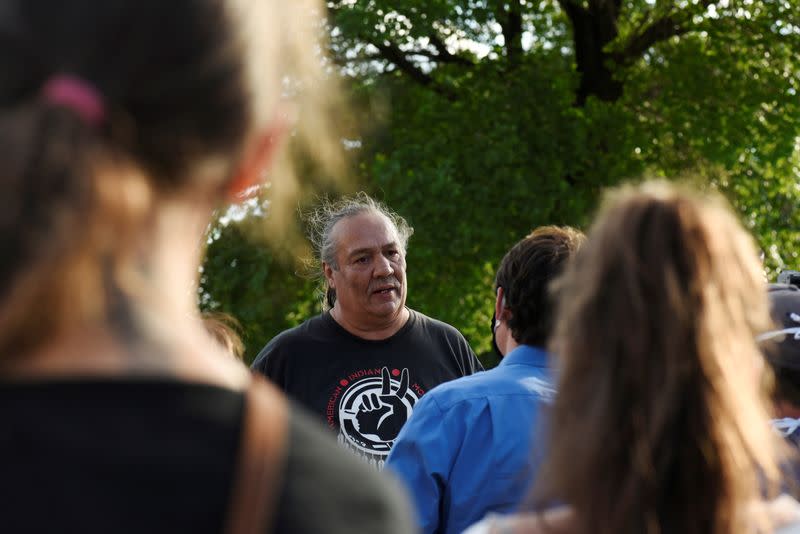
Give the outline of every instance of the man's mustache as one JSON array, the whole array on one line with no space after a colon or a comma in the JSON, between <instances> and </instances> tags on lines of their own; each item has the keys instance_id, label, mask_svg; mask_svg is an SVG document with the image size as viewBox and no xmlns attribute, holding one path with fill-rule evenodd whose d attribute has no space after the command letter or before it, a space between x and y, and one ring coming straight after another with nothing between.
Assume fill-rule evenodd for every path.
<instances>
[{"instance_id":1,"label":"man's mustache","mask_svg":"<svg viewBox=\"0 0 800 534\"><path fill-rule=\"evenodd\" d=\"M371 292L383 290L388 288L399 290L401 286L400 282L395 276L391 276L375 281L369 285L369 291Z\"/></svg>"}]
</instances>

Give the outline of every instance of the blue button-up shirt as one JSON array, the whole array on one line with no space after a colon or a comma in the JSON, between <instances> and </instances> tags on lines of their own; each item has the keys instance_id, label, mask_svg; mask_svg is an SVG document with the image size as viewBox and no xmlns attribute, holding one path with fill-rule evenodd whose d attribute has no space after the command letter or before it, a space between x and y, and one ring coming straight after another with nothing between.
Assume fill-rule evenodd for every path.
<instances>
[{"instance_id":1,"label":"blue button-up shirt","mask_svg":"<svg viewBox=\"0 0 800 534\"><path fill-rule=\"evenodd\" d=\"M387 460L386 467L404 482L415 503L420 527L423 533L459 533L489 512L512 512L527 493L541 459L542 419L540 414L543 403L549 402L554 394L547 354L539 349L523 345L509 352L497 368L442 384L431 390L416 404L412 415L401 431Z\"/></svg>"}]
</instances>

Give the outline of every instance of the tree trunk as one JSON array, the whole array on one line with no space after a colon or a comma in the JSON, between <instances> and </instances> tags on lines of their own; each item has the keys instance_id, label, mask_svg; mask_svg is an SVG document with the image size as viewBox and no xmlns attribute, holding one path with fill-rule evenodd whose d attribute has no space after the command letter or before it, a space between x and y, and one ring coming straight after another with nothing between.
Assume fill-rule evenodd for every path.
<instances>
[{"instance_id":1,"label":"tree trunk","mask_svg":"<svg viewBox=\"0 0 800 534\"><path fill-rule=\"evenodd\" d=\"M612 2L591 2L588 9L576 5L567 0L562 5L572 24L577 70L580 76L579 86L576 93L575 105L579 107L584 106L589 96L594 96L602 101L613 102L619 99L624 91L622 83L614 79L611 67L613 60L604 48L617 37L617 10Z\"/></svg>"}]
</instances>

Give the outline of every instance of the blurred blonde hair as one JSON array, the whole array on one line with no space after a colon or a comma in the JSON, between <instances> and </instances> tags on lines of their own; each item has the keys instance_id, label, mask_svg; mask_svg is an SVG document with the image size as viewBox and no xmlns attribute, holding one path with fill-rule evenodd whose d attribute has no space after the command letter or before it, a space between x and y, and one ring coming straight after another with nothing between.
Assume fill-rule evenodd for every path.
<instances>
[{"instance_id":1,"label":"blurred blonde hair","mask_svg":"<svg viewBox=\"0 0 800 534\"><path fill-rule=\"evenodd\" d=\"M102 321L116 313L115 322L131 328L130 297L146 294L150 274L142 272L139 255L148 250L155 213L162 201L184 193L190 199L222 193L243 157L248 138L271 129L285 129L285 140L270 169L265 169L270 215L262 235L284 238L299 196L307 189L340 175L343 168L338 130L342 101L337 81L325 60L324 5L316 0L220 0L205 2L104 3L82 17L71 16L68 5L52 0L48 10L25 10L32 40L56 39L53 33L32 31L48 17L63 18L65 41L41 47L54 57L42 58L48 64L73 64L82 81L101 95L109 116L101 129L82 122L74 111L36 96L50 75L19 54L0 55L11 81L0 89L0 143L3 147L2 193L10 206L36 207L7 212L0 222L0 241L16 252L0 259L0 352L20 354L77 323ZM129 51L122 55L105 41L111 32L84 31L84 27L112 27L125 17L124 29L132 34ZM199 231L195 238L199 249L203 239ZM114 59L97 61L105 52ZM80 53L88 47L97 53Z\"/></svg>"},{"instance_id":2,"label":"blurred blonde hair","mask_svg":"<svg viewBox=\"0 0 800 534\"><path fill-rule=\"evenodd\" d=\"M338 77L325 54L328 47L325 23L326 6L318 0L231 0L242 23L243 35L249 52L249 72L257 105L255 109L258 125L267 126L279 114L278 120L285 120L290 129L284 149L278 154L272 168L268 173L266 187L270 204L270 214L262 237L273 239L288 231L294 235L297 229L290 224L296 214L298 200L319 186L327 187L342 183L345 178L345 160L340 137L352 125Z\"/></svg>"},{"instance_id":3,"label":"blurred blonde hair","mask_svg":"<svg viewBox=\"0 0 800 534\"><path fill-rule=\"evenodd\" d=\"M768 425L768 400L758 384L763 360L754 338L770 324L764 278L753 241L720 197L700 195L666 183L659 182L618 189L608 196L585 244L557 286L560 308L551 347L561 364L547 459L534 496L539 504L557 499L572 505L583 531L606 533L733 533L753 531L753 519L745 510L768 489L774 489L779 476L776 458L779 445Z\"/></svg>"}]
</instances>

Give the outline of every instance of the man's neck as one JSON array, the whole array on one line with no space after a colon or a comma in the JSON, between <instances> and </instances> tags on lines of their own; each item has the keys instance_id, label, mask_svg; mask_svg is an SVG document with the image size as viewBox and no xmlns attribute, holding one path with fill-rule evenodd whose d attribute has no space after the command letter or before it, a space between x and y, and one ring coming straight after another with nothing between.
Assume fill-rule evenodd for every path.
<instances>
[{"instance_id":1,"label":"man's neck","mask_svg":"<svg viewBox=\"0 0 800 534\"><path fill-rule=\"evenodd\" d=\"M514 340L512 336L508 336L506 343L504 345L502 353L504 357L515 349L521 345Z\"/></svg>"},{"instance_id":2,"label":"man's neck","mask_svg":"<svg viewBox=\"0 0 800 534\"><path fill-rule=\"evenodd\" d=\"M360 338L370 340L381 340L389 338L398 332L406 323L410 316L409 310L404 305L396 315L388 319L385 323L371 324L362 324L355 321L349 320L344 315L339 307L335 305L330 311L334 320L343 328L350 333Z\"/></svg>"},{"instance_id":3,"label":"man's neck","mask_svg":"<svg viewBox=\"0 0 800 534\"><path fill-rule=\"evenodd\" d=\"M520 345L514 338L510 329L506 321L504 320L500 322L495 330L495 341L502 357L504 357Z\"/></svg>"}]
</instances>

